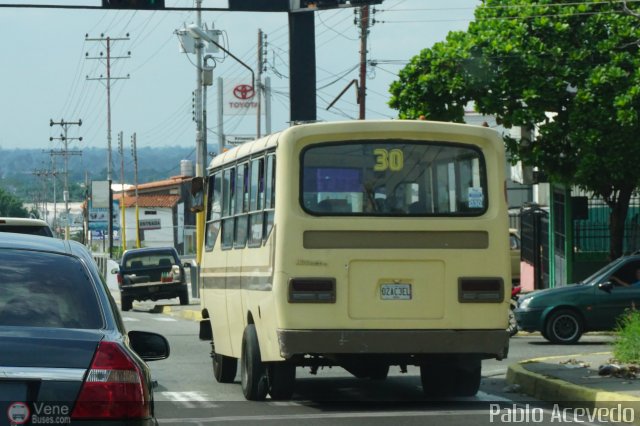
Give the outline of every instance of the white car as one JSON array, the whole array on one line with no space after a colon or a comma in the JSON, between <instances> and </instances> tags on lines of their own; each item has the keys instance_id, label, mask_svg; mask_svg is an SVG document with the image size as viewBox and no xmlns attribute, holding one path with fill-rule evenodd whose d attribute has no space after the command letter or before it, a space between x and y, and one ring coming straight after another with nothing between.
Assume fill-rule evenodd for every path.
<instances>
[{"instance_id":1,"label":"white car","mask_svg":"<svg viewBox=\"0 0 640 426\"><path fill-rule=\"evenodd\" d=\"M0 217L0 232L6 232L26 234L54 237L52 230L44 220L27 218L4 217Z\"/></svg>"}]
</instances>

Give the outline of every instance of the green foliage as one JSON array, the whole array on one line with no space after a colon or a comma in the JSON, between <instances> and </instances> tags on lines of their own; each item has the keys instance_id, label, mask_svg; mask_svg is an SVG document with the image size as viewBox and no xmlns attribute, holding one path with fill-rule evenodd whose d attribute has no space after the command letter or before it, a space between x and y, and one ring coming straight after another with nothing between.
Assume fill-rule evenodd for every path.
<instances>
[{"instance_id":1,"label":"green foliage","mask_svg":"<svg viewBox=\"0 0 640 426\"><path fill-rule=\"evenodd\" d=\"M422 51L400 72L399 77L390 87L390 106L399 110L399 118L416 118L421 115L434 120L462 122L465 104L473 100L477 112L496 116L497 122L508 128L515 126L538 126L537 138L529 145L506 139L507 148L514 158L538 167L555 182L584 188L602 196L613 210L612 222L623 224L630 195L640 182L640 145L636 139L640 131L640 48L640 27L638 18L622 13L622 4L597 0L586 1L581 4L551 0L486 0L475 10L475 18L466 32L453 32L442 42ZM612 258L621 255L621 229L612 225Z\"/></svg>"},{"instance_id":2,"label":"green foliage","mask_svg":"<svg viewBox=\"0 0 640 426\"><path fill-rule=\"evenodd\" d=\"M2 188L0 188L0 216L15 217L29 217L29 214L26 209L22 206L22 202L20 199L6 191Z\"/></svg>"},{"instance_id":3,"label":"green foliage","mask_svg":"<svg viewBox=\"0 0 640 426\"><path fill-rule=\"evenodd\" d=\"M634 309L628 311L621 317L618 329L616 331L616 340L614 344L614 355L617 360L627 363L636 363L640 362L640 311Z\"/></svg>"}]
</instances>

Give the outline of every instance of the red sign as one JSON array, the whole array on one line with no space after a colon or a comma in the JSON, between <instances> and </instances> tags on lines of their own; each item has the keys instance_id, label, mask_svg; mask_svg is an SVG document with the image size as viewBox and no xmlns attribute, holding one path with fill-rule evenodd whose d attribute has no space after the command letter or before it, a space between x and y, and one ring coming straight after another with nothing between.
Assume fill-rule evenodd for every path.
<instances>
[{"instance_id":1,"label":"red sign","mask_svg":"<svg viewBox=\"0 0 640 426\"><path fill-rule=\"evenodd\" d=\"M241 84L234 87L233 92L234 96L238 99L243 100L247 100L253 98L255 94L255 90L254 89L251 85Z\"/></svg>"}]
</instances>

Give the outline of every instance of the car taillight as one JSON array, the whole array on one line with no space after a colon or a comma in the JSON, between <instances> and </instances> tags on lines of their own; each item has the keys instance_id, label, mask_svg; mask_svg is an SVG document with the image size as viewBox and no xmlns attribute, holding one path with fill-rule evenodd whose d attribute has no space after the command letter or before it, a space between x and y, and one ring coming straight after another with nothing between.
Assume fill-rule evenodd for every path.
<instances>
[{"instance_id":1,"label":"car taillight","mask_svg":"<svg viewBox=\"0 0 640 426\"><path fill-rule=\"evenodd\" d=\"M116 275L117 279L117 282L120 287L123 283L123 279L121 273L117 273Z\"/></svg>"},{"instance_id":2,"label":"car taillight","mask_svg":"<svg viewBox=\"0 0 640 426\"><path fill-rule=\"evenodd\" d=\"M137 365L118 343L112 342L100 342L93 359L92 364L81 389L72 414L72 419L137 419L150 417L149 394L144 382L141 370Z\"/></svg>"}]
</instances>

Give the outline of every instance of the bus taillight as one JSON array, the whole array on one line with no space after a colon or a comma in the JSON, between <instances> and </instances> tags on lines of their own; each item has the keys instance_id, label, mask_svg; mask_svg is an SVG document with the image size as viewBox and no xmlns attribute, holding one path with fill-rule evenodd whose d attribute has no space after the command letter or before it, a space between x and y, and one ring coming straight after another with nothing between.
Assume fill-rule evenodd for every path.
<instances>
[{"instance_id":1,"label":"bus taillight","mask_svg":"<svg viewBox=\"0 0 640 426\"><path fill-rule=\"evenodd\" d=\"M458 299L460 303L501 303L504 299L504 284L502 278L459 278L458 293Z\"/></svg>"}]
</instances>

